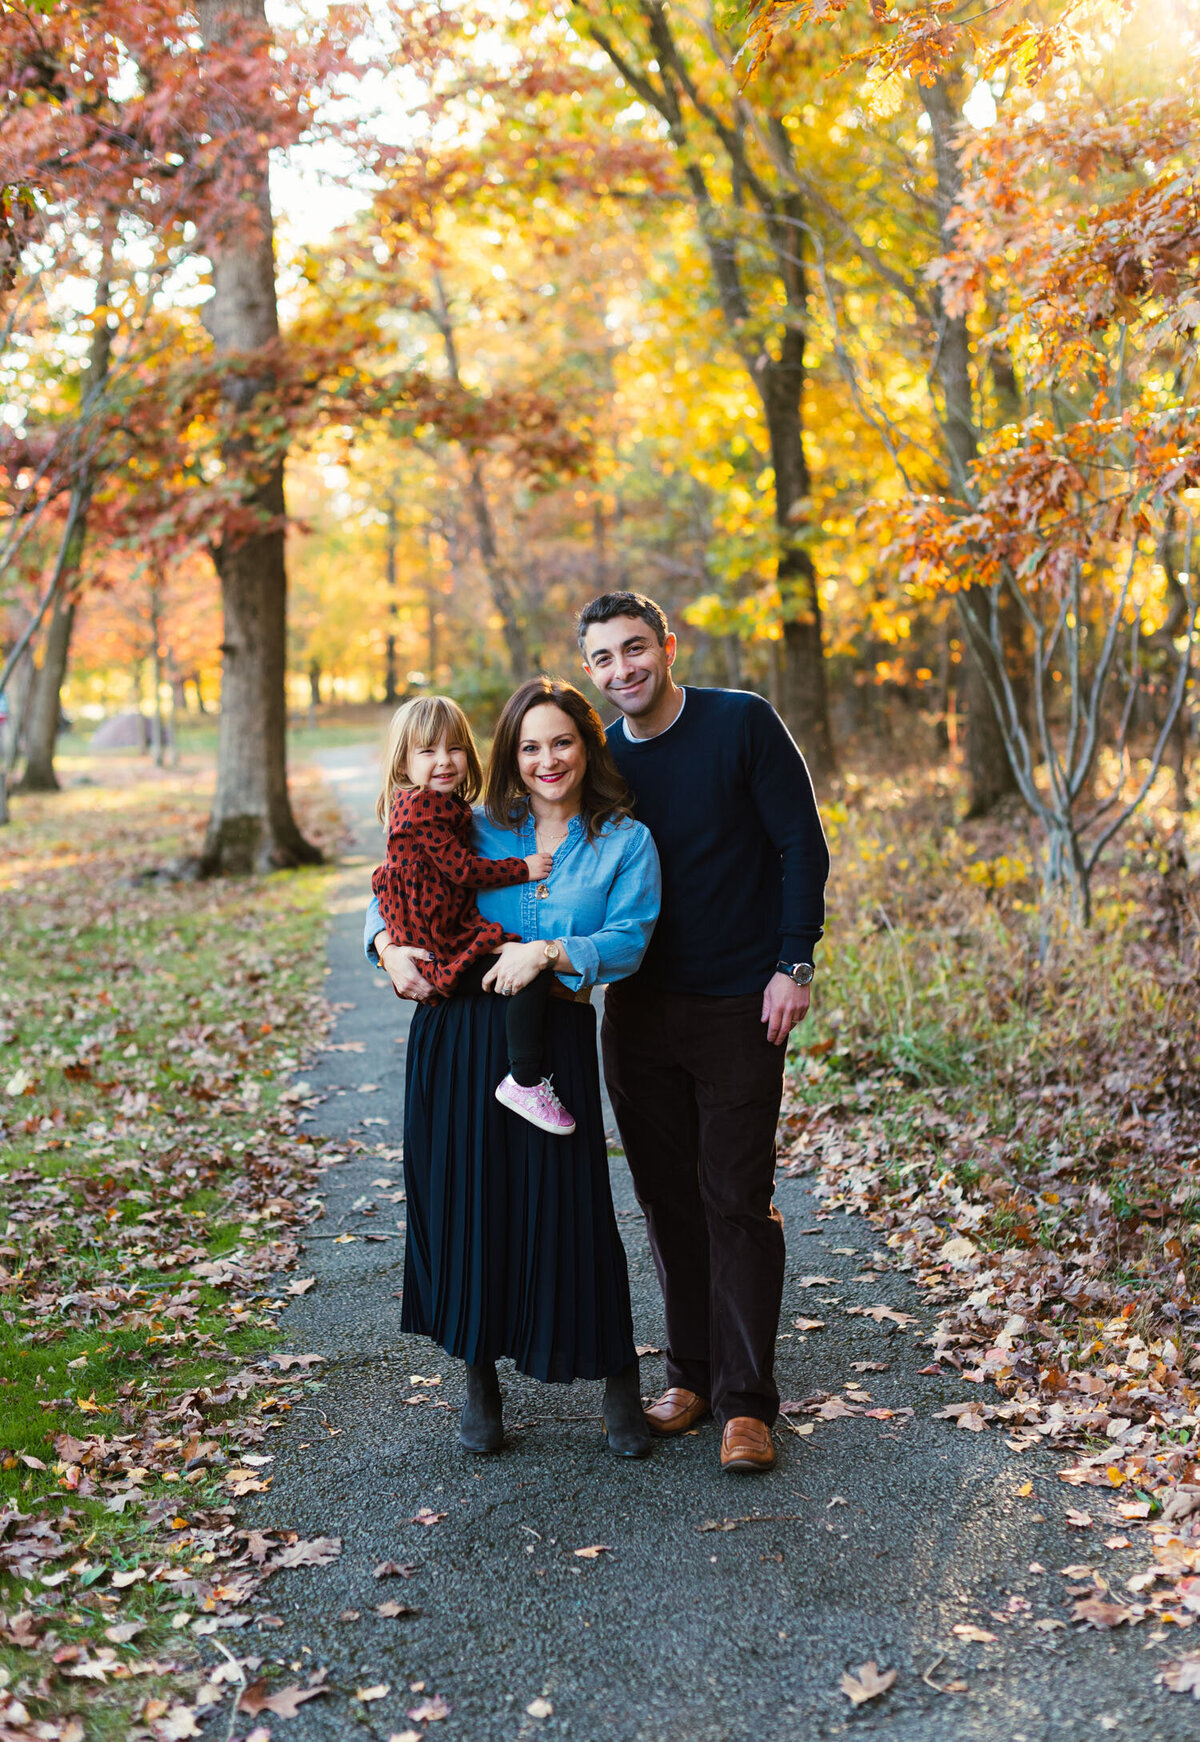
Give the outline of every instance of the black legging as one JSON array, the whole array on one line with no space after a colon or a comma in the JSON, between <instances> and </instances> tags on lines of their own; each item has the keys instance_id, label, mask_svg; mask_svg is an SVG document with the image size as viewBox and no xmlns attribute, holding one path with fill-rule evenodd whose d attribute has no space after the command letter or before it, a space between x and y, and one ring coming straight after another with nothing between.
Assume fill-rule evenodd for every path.
<instances>
[{"instance_id":1,"label":"black legging","mask_svg":"<svg viewBox=\"0 0 1200 1742\"><path fill-rule=\"evenodd\" d=\"M530 1087L540 1083L545 1075L545 1042L546 1008L553 978L550 970L538 974L532 982L515 994L505 997L505 1017L506 1039L511 1074L519 1085ZM489 955L470 965L456 981L454 993L472 994L483 992L482 977L495 965L498 958Z\"/></svg>"}]
</instances>

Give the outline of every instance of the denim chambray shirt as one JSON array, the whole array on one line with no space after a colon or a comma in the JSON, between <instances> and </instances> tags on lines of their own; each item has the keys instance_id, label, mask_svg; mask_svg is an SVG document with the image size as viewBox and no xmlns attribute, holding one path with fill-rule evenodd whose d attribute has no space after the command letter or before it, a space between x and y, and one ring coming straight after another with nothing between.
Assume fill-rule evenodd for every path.
<instances>
[{"instance_id":1,"label":"denim chambray shirt","mask_svg":"<svg viewBox=\"0 0 1200 1742\"><path fill-rule=\"evenodd\" d=\"M588 842L579 816L570 821L567 838L557 850L551 875L545 881L476 892L480 915L525 940L560 940L577 972L557 977L573 990L627 978L639 967L659 913L661 884L658 855L648 830L632 819L605 825L594 841ZM515 828L502 828L491 822L481 808L474 811L474 849L487 858L526 856L537 851L534 818ZM378 967L373 939L384 927L377 901L373 897L366 914L364 942L367 959Z\"/></svg>"}]
</instances>

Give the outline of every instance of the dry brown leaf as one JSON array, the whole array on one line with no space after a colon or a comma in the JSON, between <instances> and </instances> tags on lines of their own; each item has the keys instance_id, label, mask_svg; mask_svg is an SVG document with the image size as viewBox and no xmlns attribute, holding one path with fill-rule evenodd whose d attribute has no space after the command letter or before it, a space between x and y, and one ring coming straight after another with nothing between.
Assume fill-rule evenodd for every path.
<instances>
[{"instance_id":1,"label":"dry brown leaf","mask_svg":"<svg viewBox=\"0 0 1200 1742\"><path fill-rule=\"evenodd\" d=\"M265 1711L277 1717L286 1718L295 1717L304 1703L328 1691L324 1685L303 1686L297 1683L271 1692L267 1683L260 1680L243 1690L238 1700L236 1709L244 1711L251 1716L256 1716Z\"/></svg>"},{"instance_id":2,"label":"dry brown leaf","mask_svg":"<svg viewBox=\"0 0 1200 1742\"><path fill-rule=\"evenodd\" d=\"M893 1670L880 1672L874 1660L869 1660L855 1671L843 1673L839 1685L841 1690L856 1706L878 1697L889 1689L895 1681L897 1672Z\"/></svg>"},{"instance_id":3,"label":"dry brown leaf","mask_svg":"<svg viewBox=\"0 0 1200 1742\"><path fill-rule=\"evenodd\" d=\"M1195 1701L1200 1701L1200 1652L1194 1652L1165 1667L1159 1679L1172 1691L1185 1694L1190 1693Z\"/></svg>"},{"instance_id":4,"label":"dry brown leaf","mask_svg":"<svg viewBox=\"0 0 1200 1742\"><path fill-rule=\"evenodd\" d=\"M801 1317L792 1321L794 1328L803 1332L807 1332L825 1328L826 1321L818 1319Z\"/></svg>"},{"instance_id":5,"label":"dry brown leaf","mask_svg":"<svg viewBox=\"0 0 1200 1742\"><path fill-rule=\"evenodd\" d=\"M417 1608L400 1603L394 1600L389 1600L376 1606L375 1613L384 1618L394 1618L404 1616L417 1616L420 1612Z\"/></svg>"},{"instance_id":6,"label":"dry brown leaf","mask_svg":"<svg viewBox=\"0 0 1200 1742\"><path fill-rule=\"evenodd\" d=\"M1098 1630L1107 1630L1128 1622L1131 1618L1130 1611L1123 1606L1107 1602L1098 1595L1077 1601L1073 1606L1072 1619L1081 1621Z\"/></svg>"},{"instance_id":7,"label":"dry brown leaf","mask_svg":"<svg viewBox=\"0 0 1200 1742\"><path fill-rule=\"evenodd\" d=\"M316 1285L316 1276L304 1278L295 1278L288 1282L286 1293L293 1296L302 1296Z\"/></svg>"},{"instance_id":8,"label":"dry brown leaf","mask_svg":"<svg viewBox=\"0 0 1200 1742\"><path fill-rule=\"evenodd\" d=\"M390 1560L378 1564L373 1570L373 1576L377 1579L394 1576L409 1578L413 1576L417 1570L416 1564L400 1563Z\"/></svg>"},{"instance_id":9,"label":"dry brown leaf","mask_svg":"<svg viewBox=\"0 0 1200 1742\"><path fill-rule=\"evenodd\" d=\"M1065 1515L1065 1523L1073 1528L1086 1529L1091 1528L1093 1521L1091 1515L1075 1509L1068 1509Z\"/></svg>"},{"instance_id":10,"label":"dry brown leaf","mask_svg":"<svg viewBox=\"0 0 1200 1742\"><path fill-rule=\"evenodd\" d=\"M287 1545L266 1564L271 1570L328 1565L340 1555L342 1547L342 1538L319 1537L315 1539L298 1541Z\"/></svg>"},{"instance_id":11,"label":"dry brown leaf","mask_svg":"<svg viewBox=\"0 0 1200 1742\"><path fill-rule=\"evenodd\" d=\"M587 1559L597 1559L601 1554L613 1552L609 1545L597 1544L579 1548L573 1551L575 1557Z\"/></svg>"},{"instance_id":12,"label":"dry brown leaf","mask_svg":"<svg viewBox=\"0 0 1200 1742\"><path fill-rule=\"evenodd\" d=\"M429 1508L423 1507L408 1521L416 1524L431 1527L443 1520L449 1515L445 1512L436 1512Z\"/></svg>"},{"instance_id":13,"label":"dry brown leaf","mask_svg":"<svg viewBox=\"0 0 1200 1742\"><path fill-rule=\"evenodd\" d=\"M992 1633L973 1624L961 1623L953 1626L952 1631L954 1635L968 1641L980 1643L997 1643L997 1636Z\"/></svg>"},{"instance_id":14,"label":"dry brown leaf","mask_svg":"<svg viewBox=\"0 0 1200 1742\"><path fill-rule=\"evenodd\" d=\"M528 1715L536 1719L544 1719L553 1715L554 1708L551 1702L545 1698L540 1696L529 1702L525 1709Z\"/></svg>"},{"instance_id":15,"label":"dry brown leaf","mask_svg":"<svg viewBox=\"0 0 1200 1742\"><path fill-rule=\"evenodd\" d=\"M390 1691L390 1684L385 1683L355 1690L354 1698L365 1704L374 1702L387 1697Z\"/></svg>"}]
</instances>

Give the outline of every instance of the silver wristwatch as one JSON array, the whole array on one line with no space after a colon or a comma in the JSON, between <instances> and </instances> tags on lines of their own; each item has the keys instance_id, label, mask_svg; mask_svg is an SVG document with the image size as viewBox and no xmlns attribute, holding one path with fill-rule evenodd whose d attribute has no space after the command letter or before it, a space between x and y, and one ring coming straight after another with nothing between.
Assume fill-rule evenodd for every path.
<instances>
[{"instance_id":1,"label":"silver wristwatch","mask_svg":"<svg viewBox=\"0 0 1200 1742\"><path fill-rule=\"evenodd\" d=\"M776 971L786 975L796 984L802 987L810 985L814 977L814 968L812 964L804 962L790 963L780 960L776 965Z\"/></svg>"}]
</instances>

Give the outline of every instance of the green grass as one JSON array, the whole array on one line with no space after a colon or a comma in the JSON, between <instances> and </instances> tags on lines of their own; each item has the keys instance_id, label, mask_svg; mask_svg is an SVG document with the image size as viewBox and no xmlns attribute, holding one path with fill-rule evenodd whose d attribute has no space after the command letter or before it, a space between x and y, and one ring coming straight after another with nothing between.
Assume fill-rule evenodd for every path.
<instances>
[{"instance_id":1,"label":"green grass","mask_svg":"<svg viewBox=\"0 0 1200 1742\"><path fill-rule=\"evenodd\" d=\"M87 762L92 782L50 797L16 799L0 865L0 925L6 942L0 1016L0 1374L0 1498L23 1513L42 1516L63 1538L51 1569L85 1568L49 1585L0 1574L0 1610L31 1614L57 1649L101 1645L113 1620L144 1620L147 1628L117 1656L196 1659L195 1647L169 1625L180 1599L171 1582L112 1587L112 1572L187 1551L145 1513L161 1500L185 1511L229 1500L219 1468L184 1472L172 1413L179 1399L203 1384L214 1390L276 1341L275 1311L264 1279L228 1291L194 1274L194 1266L234 1253L245 1267L287 1225L281 1190L303 1204L313 1153L279 1119L280 1097L320 1024L328 871L199 885L132 882L135 873L193 848L204 823L206 778ZM65 1681L58 1692L76 1711L86 1702L88 1736L119 1738L162 1677L110 1682ZM94 1494L85 1493L53 1447L59 1434L131 1450L95 1470ZM207 1412L202 1428L231 1463L247 1410L277 1407L258 1390L245 1405L233 1395ZM28 1653L0 1645L0 1664L14 1684L34 1686ZM105 1506L131 1466L147 1472L125 1512ZM319 794L300 783L301 824L320 833L324 823ZM54 1696L22 1695L36 1716L50 1713Z\"/></svg>"}]
</instances>

